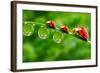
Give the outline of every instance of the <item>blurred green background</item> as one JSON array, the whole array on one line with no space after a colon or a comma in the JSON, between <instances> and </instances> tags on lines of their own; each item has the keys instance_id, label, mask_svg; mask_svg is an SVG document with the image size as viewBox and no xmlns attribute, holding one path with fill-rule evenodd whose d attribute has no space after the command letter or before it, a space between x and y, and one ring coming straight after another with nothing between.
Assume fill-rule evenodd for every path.
<instances>
[{"instance_id":1,"label":"blurred green background","mask_svg":"<svg viewBox=\"0 0 100 73\"><path fill-rule=\"evenodd\" d=\"M52 29L45 27L47 21L49 20L53 20L55 22L56 26L56 28L60 28L58 27L62 25L67 25L69 27L69 31L70 31L74 28L80 26L85 26L87 28L89 35L89 40L91 40L91 14L87 13L73 12L69 12L47 11L41 11L27 10L23 10L23 62L31 62L48 61L55 61L72 60L77 60L90 59L91 57L91 44L87 42L73 36L66 34L62 32L58 29ZM59 32L63 35L63 39L61 39L62 41L59 43L58 43L53 40L53 36L57 30ZM39 34L39 30L41 27L42 25L47 31L47 32L44 30L40 30L41 34L41 35L46 34L48 35L46 39L41 39L38 34ZM60 36L58 39L59 40L60 40ZM44 32L41 32L42 31Z\"/></svg>"}]
</instances>

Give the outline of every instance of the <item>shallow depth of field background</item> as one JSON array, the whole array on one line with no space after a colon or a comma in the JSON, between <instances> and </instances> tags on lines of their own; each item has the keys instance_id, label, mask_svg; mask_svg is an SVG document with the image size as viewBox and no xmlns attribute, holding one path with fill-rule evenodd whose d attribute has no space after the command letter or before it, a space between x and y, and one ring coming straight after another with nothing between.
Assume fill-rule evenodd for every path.
<instances>
[{"instance_id":1,"label":"shallow depth of field background","mask_svg":"<svg viewBox=\"0 0 100 73\"><path fill-rule=\"evenodd\" d=\"M47 39L43 39L39 38L38 33L38 31L41 26L45 26L47 21L49 20L53 20L55 23L57 28L59 28L59 26L63 25L67 25L69 27L69 31L70 31L74 28L80 26L85 26L87 29L89 33L89 40L91 40L91 15L88 13L65 12L59 12L53 11L55 12L47 11L39 11L27 10L23 10L23 28L24 26L24 22L29 21L35 22L35 25L33 33L31 36L27 36L23 34L23 62L32 62L49 61L60 61L67 60L65 61L70 60L77 60L90 59L91 57L91 44L85 41L80 39L73 36L71 36L62 32L59 30L57 30L64 34L64 38L61 43L56 43L53 39L53 35L57 29L56 30L54 29L55 30L48 28L47 28L49 31L49 35ZM38 24L38 23L42 23L43 24ZM27 29L28 31L28 28Z\"/></svg>"}]
</instances>

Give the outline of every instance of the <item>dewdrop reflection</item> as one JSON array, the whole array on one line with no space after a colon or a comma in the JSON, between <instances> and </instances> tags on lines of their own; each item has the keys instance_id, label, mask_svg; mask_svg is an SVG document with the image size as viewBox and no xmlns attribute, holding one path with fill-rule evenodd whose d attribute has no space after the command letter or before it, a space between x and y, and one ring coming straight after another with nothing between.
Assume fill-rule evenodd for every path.
<instances>
[{"instance_id":1,"label":"dewdrop reflection","mask_svg":"<svg viewBox=\"0 0 100 73\"><path fill-rule=\"evenodd\" d=\"M49 29L47 29L47 28L42 26L42 27L39 28L38 33L39 38L44 39L46 39L48 37L49 33Z\"/></svg>"},{"instance_id":2,"label":"dewdrop reflection","mask_svg":"<svg viewBox=\"0 0 100 73\"><path fill-rule=\"evenodd\" d=\"M53 35L53 40L57 43L61 43L64 37L63 33L59 31L55 31Z\"/></svg>"}]
</instances>

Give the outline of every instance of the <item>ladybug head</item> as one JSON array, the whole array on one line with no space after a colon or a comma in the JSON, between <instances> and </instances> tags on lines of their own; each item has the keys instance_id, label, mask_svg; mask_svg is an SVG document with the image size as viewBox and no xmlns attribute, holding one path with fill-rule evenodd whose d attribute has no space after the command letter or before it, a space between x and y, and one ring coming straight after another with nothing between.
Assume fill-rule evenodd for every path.
<instances>
[{"instance_id":1,"label":"ladybug head","mask_svg":"<svg viewBox=\"0 0 100 73\"><path fill-rule=\"evenodd\" d=\"M49 27L54 29L55 27L55 23L51 20L50 20L46 22Z\"/></svg>"},{"instance_id":2,"label":"ladybug head","mask_svg":"<svg viewBox=\"0 0 100 73\"><path fill-rule=\"evenodd\" d=\"M60 25L60 30L62 30L64 32L68 33L69 29L68 30L68 26L66 26L62 25L61 27Z\"/></svg>"}]
</instances>

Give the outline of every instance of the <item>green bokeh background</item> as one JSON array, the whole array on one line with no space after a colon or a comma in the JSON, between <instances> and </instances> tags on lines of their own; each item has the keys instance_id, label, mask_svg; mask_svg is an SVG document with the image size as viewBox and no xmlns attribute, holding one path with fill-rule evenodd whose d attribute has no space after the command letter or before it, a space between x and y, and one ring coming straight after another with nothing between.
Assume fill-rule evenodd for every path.
<instances>
[{"instance_id":1,"label":"green bokeh background","mask_svg":"<svg viewBox=\"0 0 100 73\"><path fill-rule=\"evenodd\" d=\"M91 57L91 44L86 41L83 40L70 35L66 34L62 32L60 30L47 28L49 31L49 37L48 35L47 39L43 39L39 38L38 33L38 31L41 26L45 26L47 21L49 20L53 20L55 22L56 26L56 28L60 28L58 27L62 25L67 25L69 27L69 31L70 31L74 28L80 26L85 26L87 28L89 35L89 40L91 40L91 14L89 13L72 12L49 11L41 11L27 10L23 10L23 27L25 26L24 22L28 21L29 22L35 22L34 31L32 31L32 35L28 36L27 36L23 34L23 62L32 62L49 61L53 61L76 60L90 59ZM61 43L56 43L53 39L53 34L56 32L54 31L59 31L64 34L64 38ZM30 25L33 25L33 23L30 23ZM31 31L30 29L29 27L29 31ZM38 23L43 23L41 24ZM24 28L23 29L24 31ZM27 29L28 31L28 28Z\"/></svg>"}]
</instances>

